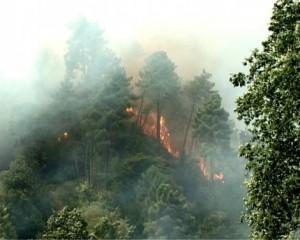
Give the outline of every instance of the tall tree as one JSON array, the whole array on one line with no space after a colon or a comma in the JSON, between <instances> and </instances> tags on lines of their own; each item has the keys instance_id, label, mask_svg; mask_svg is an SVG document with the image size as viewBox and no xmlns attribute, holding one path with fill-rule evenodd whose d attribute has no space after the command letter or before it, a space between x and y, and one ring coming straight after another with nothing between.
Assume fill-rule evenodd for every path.
<instances>
[{"instance_id":1,"label":"tall tree","mask_svg":"<svg viewBox=\"0 0 300 240\"><path fill-rule=\"evenodd\" d=\"M227 156L232 153L230 146L230 142L231 130L228 119L229 115L224 109L221 105L221 98L218 92L212 90L205 93L205 99L201 105L198 108L195 114L192 125L193 129L193 135L200 147L200 152L202 156L207 162L209 168L209 172L212 173L216 171L219 171L223 168L222 163L224 166L224 160L228 159L232 156ZM210 87L214 86L207 83L206 83Z\"/></svg>"},{"instance_id":2,"label":"tall tree","mask_svg":"<svg viewBox=\"0 0 300 240\"><path fill-rule=\"evenodd\" d=\"M213 90L214 84L208 80L211 76L212 75L206 72L204 70L201 76L195 76L193 80L187 83L184 88L184 93L185 95L188 99L188 103L190 110L186 125L186 127L184 131L184 137L182 147L182 154L184 154L188 136L189 134L191 125L196 111L200 106L202 104L203 104L211 93L215 92L215 90Z\"/></svg>"},{"instance_id":3,"label":"tall tree","mask_svg":"<svg viewBox=\"0 0 300 240\"><path fill-rule=\"evenodd\" d=\"M194 224L194 217L191 213L191 205L183 194L181 190L177 185L172 176L166 169L155 167L157 166L150 166L142 175L136 186L136 191L138 203L141 209L141 212L144 224L144 231L145 237L156 238L183 238L189 236Z\"/></svg>"},{"instance_id":4,"label":"tall tree","mask_svg":"<svg viewBox=\"0 0 300 240\"><path fill-rule=\"evenodd\" d=\"M85 81L89 81L89 85L93 82L99 82L104 79L116 70L120 69L119 61L109 48L108 48L105 39L104 41L103 33L99 27L96 23L91 22L84 18L80 18L79 20L74 23L71 27L72 33L71 37L68 42L68 48L66 56L65 54L66 70L66 78L73 79L77 79Z\"/></svg>"},{"instance_id":5,"label":"tall tree","mask_svg":"<svg viewBox=\"0 0 300 240\"><path fill-rule=\"evenodd\" d=\"M128 103L125 99L119 99L129 93L129 80L126 76L125 71L121 68L119 59L115 55L107 46L103 33L97 24L89 21L85 18L81 18L71 26L72 34L68 42L67 52L65 56L66 74L60 93L61 98L59 100L64 106L60 116L68 116L69 118L64 124L71 128L70 124L79 116L79 122L80 129L72 129L72 139L77 136L77 142L80 146L81 152L76 155L80 155L84 163L85 177L90 186L93 185L95 168L96 164L95 159L104 154L100 152L106 147L106 161L110 158L110 143L108 137L110 132L106 131L105 118L112 112L120 111L120 106L123 106L122 112L127 107ZM79 168L80 163L73 156L75 169ZM104 101L107 96L111 97L110 102L106 102L106 107ZM112 89L116 84L121 84L116 88ZM117 109L112 109L114 105L118 105ZM101 93L104 97L98 97ZM115 104L120 100L120 104Z\"/></svg>"},{"instance_id":6,"label":"tall tree","mask_svg":"<svg viewBox=\"0 0 300 240\"><path fill-rule=\"evenodd\" d=\"M126 112L126 108L133 105L132 104L134 97L130 90L130 78L127 77L124 70L115 73L110 81L106 85L103 90L97 95L95 100L91 103L86 113L82 118L80 126L83 133L84 146L86 166L87 179L91 186L94 180L93 173L96 172L103 174L101 182L106 183L108 182L108 173L109 163L116 151L121 155L125 152L124 146L129 138L130 115ZM102 165L102 171L95 171L96 163L95 159L102 159L98 165Z\"/></svg>"},{"instance_id":7,"label":"tall tree","mask_svg":"<svg viewBox=\"0 0 300 240\"><path fill-rule=\"evenodd\" d=\"M1 181L4 187L4 195L3 200L8 209L9 217L12 221L14 223L16 232L19 238L30 238L34 237L38 230L43 224L43 213L41 207L44 205L45 209L43 211L47 212L47 208L42 202L44 197L42 196L37 197L37 191L40 185L38 180L38 176L36 172L30 165L28 159L26 159L22 156L18 156L11 164L9 170L4 173L1 177ZM43 192L39 189L38 193L43 195L46 192Z\"/></svg>"},{"instance_id":8,"label":"tall tree","mask_svg":"<svg viewBox=\"0 0 300 240\"><path fill-rule=\"evenodd\" d=\"M141 81L140 87L150 102L155 106L157 115L156 122L156 136L159 141L160 139L160 121L163 105L162 107L163 102L175 95L178 88L178 77L175 71L176 66L168 57L166 53L162 51L158 51L149 56L145 61L145 65L140 73Z\"/></svg>"},{"instance_id":9,"label":"tall tree","mask_svg":"<svg viewBox=\"0 0 300 240\"><path fill-rule=\"evenodd\" d=\"M300 188L300 97L300 2L295 0L277 0L274 6L269 30L271 35L262 43L263 47L261 50L254 50L252 54L244 63L249 66L249 73L238 73L232 76L231 81L235 86L247 86L247 92L237 100L237 108L238 118L244 120L253 136L251 140L243 146L240 153L248 160L247 167L249 174L247 185L246 211L245 218L252 229L252 237L262 239L279 239L300 227L300 200L299 196Z\"/></svg>"}]
</instances>

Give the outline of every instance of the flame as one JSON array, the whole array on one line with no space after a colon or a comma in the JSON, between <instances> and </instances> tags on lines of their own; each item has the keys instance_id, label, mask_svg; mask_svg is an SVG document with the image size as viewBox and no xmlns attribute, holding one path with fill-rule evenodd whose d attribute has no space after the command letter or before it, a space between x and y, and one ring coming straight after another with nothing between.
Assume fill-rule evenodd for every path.
<instances>
[{"instance_id":1,"label":"flame","mask_svg":"<svg viewBox=\"0 0 300 240\"><path fill-rule=\"evenodd\" d=\"M66 140L68 137L68 132L64 132L63 135Z\"/></svg>"},{"instance_id":2,"label":"flame","mask_svg":"<svg viewBox=\"0 0 300 240\"><path fill-rule=\"evenodd\" d=\"M65 140L67 140L69 137L69 133L66 131L64 132L57 137L57 141L60 142L64 139Z\"/></svg>"},{"instance_id":3,"label":"flame","mask_svg":"<svg viewBox=\"0 0 300 240\"><path fill-rule=\"evenodd\" d=\"M211 177L210 171L208 166L204 160L205 159L200 158L199 161L199 163L198 164L201 171L203 175L204 176L208 178L209 180Z\"/></svg>"},{"instance_id":4,"label":"flame","mask_svg":"<svg viewBox=\"0 0 300 240\"><path fill-rule=\"evenodd\" d=\"M224 182L224 173L222 172L218 173L216 173L213 175L213 179L216 180L218 180Z\"/></svg>"},{"instance_id":5,"label":"flame","mask_svg":"<svg viewBox=\"0 0 300 240\"><path fill-rule=\"evenodd\" d=\"M176 148L176 147L171 144L171 135L167 126L167 124L166 120L164 116L160 116L160 139L161 143L166 150L172 155L177 158L179 158L180 153ZM156 124L157 114L153 112L152 112L145 116L140 116L141 127L144 133L149 136L156 137ZM200 158L198 163L201 173L209 180L222 181L220 182L224 183L224 173L222 172L216 173L212 173L212 169L211 171L210 166L204 159ZM138 112L135 108L131 107L127 107L125 112L132 113L137 120L138 116Z\"/></svg>"},{"instance_id":6,"label":"flame","mask_svg":"<svg viewBox=\"0 0 300 240\"><path fill-rule=\"evenodd\" d=\"M177 158L179 157L179 152L171 143L170 133L168 128L167 125L166 120L164 116L160 116L160 139L161 143L166 150L172 155ZM156 137L156 121L157 117L156 113L152 112L147 115L149 116L141 116L141 127L144 133L149 136ZM136 119L138 114L137 110L132 107L126 107L126 112L134 114L134 115Z\"/></svg>"},{"instance_id":7,"label":"flame","mask_svg":"<svg viewBox=\"0 0 300 240\"><path fill-rule=\"evenodd\" d=\"M136 112L133 107L127 107L126 110L126 112L131 113L135 113Z\"/></svg>"},{"instance_id":8,"label":"flame","mask_svg":"<svg viewBox=\"0 0 300 240\"><path fill-rule=\"evenodd\" d=\"M204 176L209 180L213 180L222 182L223 184L224 182L224 174L223 172L215 173L210 173L213 171L210 169L210 165L206 163L206 161L204 159L200 158L198 164L199 167L203 175Z\"/></svg>"},{"instance_id":9,"label":"flame","mask_svg":"<svg viewBox=\"0 0 300 240\"><path fill-rule=\"evenodd\" d=\"M169 153L176 157L179 157L179 151L175 149L175 147L171 145L170 134L168 129L167 126L165 118L162 115L160 118L160 127L161 125L160 134L160 139L162 143L162 144Z\"/></svg>"}]
</instances>

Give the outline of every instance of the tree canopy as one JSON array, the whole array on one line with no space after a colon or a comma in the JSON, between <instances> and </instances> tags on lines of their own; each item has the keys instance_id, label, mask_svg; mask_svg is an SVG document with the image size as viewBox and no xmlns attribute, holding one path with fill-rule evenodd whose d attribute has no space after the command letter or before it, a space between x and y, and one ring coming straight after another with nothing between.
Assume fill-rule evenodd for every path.
<instances>
[{"instance_id":1,"label":"tree canopy","mask_svg":"<svg viewBox=\"0 0 300 240\"><path fill-rule=\"evenodd\" d=\"M247 185L246 212L245 218L252 228L252 237L260 239L278 239L288 235L299 228L299 209L300 204L299 197L300 176L299 172L300 156L300 97L300 47L300 2L293 0L277 0L274 6L269 30L271 35L262 44L262 49L255 49L251 55L244 63L250 70L246 73L238 73L232 76L231 81L235 86L248 86L245 94L237 100L237 109L238 117L246 123L252 135L251 141L245 144L241 150L241 155L248 160L247 167L249 174Z\"/></svg>"},{"instance_id":2,"label":"tree canopy","mask_svg":"<svg viewBox=\"0 0 300 240\"><path fill-rule=\"evenodd\" d=\"M13 134L14 145L9 148L14 150L3 155L13 160L8 168L0 171L0 237L26 239L30 238L55 239L117 239L165 238L169 239L184 238L200 238L245 237L245 231L229 231L234 228L239 229L237 216L241 210L240 203L233 207L228 199L234 199L239 202L242 195L239 186L241 179L237 173L225 169L236 169L238 162L237 156L230 155L231 133L227 112L222 108L222 99L210 78L211 74L204 71L192 80L183 80L176 71L176 65L167 53L163 51L155 52L146 57L138 79L128 76L120 61L109 48L102 32L98 25L81 17L71 28L63 65L47 54L41 56L38 88L41 92L37 97L43 97L38 111L33 111L16 123ZM49 89L45 81L50 81L52 70L56 68L60 70L65 69L65 75L60 77L60 85ZM217 179L206 175L210 162L216 162L214 169L210 169L210 176L215 175L217 170L221 175Z\"/></svg>"}]
</instances>

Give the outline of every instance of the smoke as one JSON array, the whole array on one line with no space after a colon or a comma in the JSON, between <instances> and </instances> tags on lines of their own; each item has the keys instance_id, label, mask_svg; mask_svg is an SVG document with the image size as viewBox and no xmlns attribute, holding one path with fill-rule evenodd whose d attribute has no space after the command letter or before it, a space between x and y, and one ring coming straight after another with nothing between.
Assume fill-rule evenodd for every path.
<instances>
[{"instance_id":1,"label":"smoke","mask_svg":"<svg viewBox=\"0 0 300 240\"><path fill-rule=\"evenodd\" d=\"M13 141L13 136L9 135L9 130L12 126L12 122L38 110L38 106L48 100L43 98L56 89L64 75L64 57L66 46L66 42L70 35L69 25L79 17L84 16L98 23L104 31L105 37L113 51L119 56L128 74L138 80L138 72L144 63L144 59L154 51L165 50L177 66L177 72L184 80L188 80L201 73L204 68L213 75L212 79L223 98L223 106L232 114L234 107L234 100L241 90L234 89L228 81L230 74L241 70L241 62L243 58L247 57L252 49L258 46L267 34L267 26L274 0L242 0L213 1L199 0L168 0L164 1L154 0L130 0L124 1L120 0L54 1L41 1L35 0L21 1L13 0L0 2L0 26L2 34L0 48L0 102L2 107L0 111L0 149L7 149L7 143ZM0 162L5 158L1 150Z\"/></svg>"},{"instance_id":2,"label":"smoke","mask_svg":"<svg viewBox=\"0 0 300 240\"><path fill-rule=\"evenodd\" d=\"M164 1L154 0L129 0L125 1L117 0L60 1L56 0L49 2L35 0L23 1L12 0L0 2L0 26L2 33L0 49L0 99L3 103L26 102L35 103L40 101L39 97L44 93L36 92L37 78L45 77L39 82L52 90L63 77L63 59L65 51L65 45L70 33L68 27L78 16L84 16L98 23L105 32L105 37L113 51L120 57L128 74L138 80L138 71L143 66L144 58L156 50L165 50L176 65L178 74L185 80L192 79L194 75L199 75L204 68L213 75L212 79L223 98L223 106L232 114L234 107L234 100L242 91L234 89L228 81L231 73L241 70L241 61L249 55L251 50L259 45L266 35L268 22L274 0L242 0L213 1L199 0L168 0ZM59 60L54 69L46 75L41 74L42 64L40 60L43 49L47 49L48 53ZM44 60L44 65L48 68L48 62ZM52 69L43 69L42 71L48 71ZM7 121L1 118L0 122Z\"/></svg>"},{"instance_id":3,"label":"smoke","mask_svg":"<svg viewBox=\"0 0 300 240\"><path fill-rule=\"evenodd\" d=\"M274 0L229 0L225 1L209 0L125 0L71 0L61 1L57 0L49 1L29 0L25 1L9 0L0 3L0 27L2 35L0 48L0 170L7 169L14 156L14 132L19 131L24 119L30 119L46 106L65 76L64 56L66 52L66 45L70 35L70 25L82 16L97 23L103 29L105 38L109 46L120 59L128 75L133 77L134 81L139 80L139 71L143 67L145 58L156 51L166 51L169 57L177 66L176 71L183 81L187 81L202 73L203 69L212 74L212 78L223 99L222 104L235 120L233 110L236 97L241 94L243 90L233 88L229 82L230 74L241 70L243 59L265 39ZM238 199L244 189L240 186L229 192L219 192L220 198L214 203L221 205L220 209L239 209L243 199ZM219 180L217 184L224 184L229 187L243 179L243 162L237 162L234 169L225 169L225 183ZM242 124L237 122L238 127L242 128ZM191 188L189 195L194 194ZM232 206L234 200L236 204Z\"/></svg>"}]
</instances>

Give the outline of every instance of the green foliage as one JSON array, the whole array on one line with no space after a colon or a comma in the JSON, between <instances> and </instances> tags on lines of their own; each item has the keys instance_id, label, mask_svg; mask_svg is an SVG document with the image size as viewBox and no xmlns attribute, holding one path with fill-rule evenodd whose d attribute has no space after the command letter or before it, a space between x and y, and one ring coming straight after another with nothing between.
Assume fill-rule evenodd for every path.
<instances>
[{"instance_id":1,"label":"green foliage","mask_svg":"<svg viewBox=\"0 0 300 240\"><path fill-rule=\"evenodd\" d=\"M17 237L16 232L14 227L11 223L8 210L2 203L0 206L0 239L14 239Z\"/></svg>"},{"instance_id":2,"label":"green foliage","mask_svg":"<svg viewBox=\"0 0 300 240\"><path fill-rule=\"evenodd\" d=\"M149 56L145 61L145 65L140 73L141 81L139 82L139 86L142 93L143 102L145 97L147 103L149 104L151 108L155 107L156 111L156 138L160 141L160 120L162 112L163 106L166 102L170 102L175 99L179 89L179 78L175 71L175 65L168 57L166 53L162 51L158 51ZM144 107L141 105L140 110Z\"/></svg>"},{"instance_id":3,"label":"green foliage","mask_svg":"<svg viewBox=\"0 0 300 240\"><path fill-rule=\"evenodd\" d=\"M236 226L241 223L235 223L233 222L228 218L224 212L212 212L212 213L205 217L201 223L200 227L199 236L199 237L203 238L224 239L228 239L245 238L245 236L237 231L240 227Z\"/></svg>"},{"instance_id":4,"label":"green foliage","mask_svg":"<svg viewBox=\"0 0 300 240\"><path fill-rule=\"evenodd\" d=\"M93 232L95 227L98 222L98 219L103 216L107 214L108 212L112 211L111 204L109 204L107 198L106 200L105 196L100 195L97 199L97 200L91 202L87 202L83 205L82 206L80 210L82 212L82 216L85 221L86 221L88 225L87 228L89 232Z\"/></svg>"},{"instance_id":5,"label":"green foliage","mask_svg":"<svg viewBox=\"0 0 300 240\"><path fill-rule=\"evenodd\" d=\"M191 208L190 204L177 186L172 177L163 169L152 166L144 173L142 175L136 187L137 198L144 220L144 235L153 238L159 238L163 237L172 238L178 238L189 235L189 229L193 227L194 218L190 212Z\"/></svg>"},{"instance_id":6,"label":"green foliage","mask_svg":"<svg viewBox=\"0 0 300 240\"><path fill-rule=\"evenodd\" d=\"M90 188L88 186L87 182L83 181L66 181L64 182L53 186L49 186L50 194L52 205L54 209L61 209L66 205L72 208L74 208L78 206L81 206L87 203L96 199L95 192Z\"/></svg>"},{"instance_id":7,"label":"green foliage","mask_svg":"<svg viewBox=\"0 0 300 240\"><path fill-rule=\"evenodd\" d=\"M229 115L221 106L221 98L218 92L213 89L214 85L205 77L200 78L198 84L203 87L206 94L203 94L204 97L200 103L199 103L193 118L192 127L193 136L196 140L199 145L199 149L202 156L205 160L210 162L211 171L219 171L223 169L225 164L226 166L226 161L233 158L233 153L230 144L231 130L228 119Z\"/></svg>"},{"instance_id":8,"label":"green foliage","mask_svg":"<svg viewBox=\"0 0 300 240\"><path fill-rule=\"evenodd\" d=\"M13 190L12 194L20 196L20 197L26 195L31 194L34 189L37 180L36 175L31 167L29 167L27 162L24 156L18 156L11 164L9 170L3 176L3 183L7 191Z\"/></svg>"},{"instance_id":9,"label":"green foliage","mask_svg":"<svg viewBox=\"0 0 300 240\"><path fill-rule=\"evenodd\" d=\"M183 155L180 160L176 163L176 167L175 169L176 173L175 175L177 184L182 187L182 191L188 200L191 204L192 211L194 216L201 218L217 207L213 199L212 188L213 186L207 179L199 170L199 160L190 157L186 155Z\"/></svg>"},{"instance_id":10,"label":"green foliage","mask_svg":"<svg viewBox=\"0 0 300 240\"><path fill-rule=\"evenodd\" d=\"M208 81L210 74L203 72L202 76L197 76L180 91L179 78L175 71L175 65L165 52L157 52L148 57L140 74L139 89L132 89L130 79L114 54L108 49L102 32L97 25L82 18L73 25L65 57L66 73L61 85L48 105L43 105L44 109L34 114L25 122L20 123L22 131L17 138L16 151L22 153L11 165L9 170L1 173L0 191L6 207L0 210L5 222L5 236L14 236L13 229L9 222L14 224L18 238L32 238L37 236L44 239L125 238L189 238L198 237L198 223L215 208L219 208L215 200L216 196L220 198L232 185L228 178L228 188L216 184L202 176L198 164L198 160L184 154L177 160L168 152L160 142L145 134L141 128L141 119L156 108L156 130L159 136L160 117L163 113L176 147L181 144L186 115L190 116L185 132L186 138L192 135L190 129L193 120L193 128L203 154L209 154L212 160L221 160L220 155L228 157L224 151L229 151L229 134L228 115L221 107L221 99L212 82ZM224 225L224 218L208 217L204 222L205 237L228 236L229 225ZM48 72L56 66L50 62L48 68L42 69L40 81L49 79ZM130 113L125 110L132 106L138 113ZM46 54L41 60L42 65L50 59ZM219 196L210 194L211 190L218 191ZM51 215L51 209L63 209ZM211 230L209 224L221 224ZM140 95L140 103L135 95L136 90ZM45 90L47 86L41 82L41 87ZM191 107L190 115L186 111ZM213 154L218 153L218 158Z\"/></svg>"},{"instance_id":11,"label":"green foliage","mask_svg":"<svg viewBox=\"0 0 300 240\"><path fill-rule=\"evenodd\" d=\"M91 235L98 239L131 239L133 235L135 227L129 224L127 220L120 217L120 216L117 211L112 211L114 212L109 212L102 216L98 218L97 223L94 228L94 230L92 234Z\"/></svg>"},{"instance_id":12,"label":"green foliage","mask_svg":"<svg viewBox=\"0 0 300 240\"><path fill-rule=\"evenodd\" d=\"M219 146L224 149L225 147L229 148L230 142L230 129L228 119L229 114L221 107L221 98L218 94L214 94L209 96L205 103L199 108L195 116L193 124L194 132L194 136L198 136L201 145L208 146L214 147Z\"/></svg>"},{"instance_id":13,"label":"green foliage","mask_svg":"<svg viewBox=\"0 0 300 240\"><path fill-rule=\"evenodd\" d=\"M148 57L145 61L145 65L140 74L141 79L140 86L146 93L146 94L154 103L163 99L167 97L171 97L174 93L175 94L178 87L179 82L178 81L179 79L175 71L176 66L167 56L166 52L160 51L154 53Z\"/></svg>"},{"instance_id":14,"label":"green foliage","mask_svg":"<svg viewBox=\"0 0 300 240\"><path fill-rule=\"evenodd\" d=\"M210 74L205 71L204 70L200 76L195 76L193 80L188 82L184 87L184 91L185 95L189 98L189 100L197 106L201 106L210 95L216 93L216 90L213 90L214 84L214 83L208 80L211 76L211 74Z\"/></svg>"},{"instance_id":15,"label":"green foliage","mask_svg":"<svg viewBox=\"0 0 300 240\"><path fill-rule=\"evenodd\" d=\"M248 160L247 167L250 177L247 183L246 214L245 219L252 227L252 237L260 239L280 239L299 227L299 211L300 207L299 193L300 179L299 175L300 149L300 97L300 50L300 34L299 30L300 16L300 1L288 0L279 0L275 3L269 29L270 35L267 40L262 43L263 50L254 50L252 54L244 63L249 66L249 73L237 73L230 79L235 86L247 86L247 92L237 100L237 109L238 117L248 125L253 137L241 150L241 155Z\"/></svg>"},{"instance_id":16,"label":"green foliage","mask_svg":"<svg viewBox=\"0 0 300 240\"><path fill-rule=\"evenodd\" d=\"M88 237L87 224L82 218L79 212L76 208L72 209L65 206L63 209L57 212L50 216L47 222L45 229L41 235L41 239L87 239Z\"/></svg>"},{"instance_id":17,"label":"green foliage","mask_svg":"<svg viewBox=\"0 0 300 240\"><path fill-rule=\"evenodd\" d=\"M23 238L28 238L33 237L38 230L41 226L43 222L43 216L47 213L49 206L48 200L47 200L42 196L37 197L37 191L39 187L37 175L35 171L30 167L27 160L22 156L18 156L11 164L10 169L1 176L4 188L4 195L3 199L9 210L10 218L15 226L18 237ZM43 191L39 190L39 194L43 194Z\"/></svg>"},{"instance_id":18,"label":"green foliage","mask_svg":"<svg viewBox=\"0 0 300 240\"><path fill-rule=\"evenodd\" d=\"M213 90L214 84L208 80L211 76L211 74L207 73L204 70L201 76L195 76L193 80L186 83L183 89L183 96L184 96L182 100L184 108L189 110L189 112L181 110L182 114L181 118L186 118L186 124L183 141L183 145L181 150L182 154L186 153L186 146L188 139L189 135L194 141L194 137L191 133L191 128L195 115L196 111L206 102L206 100L211 94L217 92Z\"/></svg>"},{"instance_id":19,"label":"green foliage","mask_svg":"<svg viewBox=\"0 0 300 240\"><path fill-rule=\"evenodd\" d=\"M119 69L119 61L111 51L111 50L107 48L106 42L103 37L103 32L96 23L90 22L86 18L81 18L71 26L72 31L72 35L68 42L68 51L65 57L66 68L67 74L66 79L77 79L90 82L90 84L93 82L98 82L98 84L102 81L104 81L110 74Z\"/></svg>"}]
</instances>

